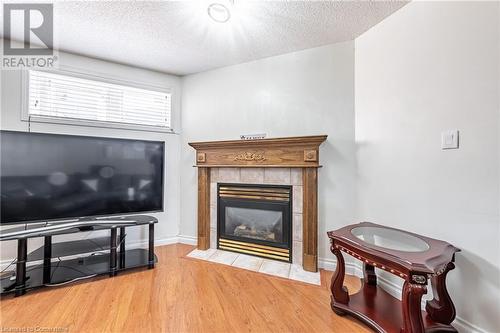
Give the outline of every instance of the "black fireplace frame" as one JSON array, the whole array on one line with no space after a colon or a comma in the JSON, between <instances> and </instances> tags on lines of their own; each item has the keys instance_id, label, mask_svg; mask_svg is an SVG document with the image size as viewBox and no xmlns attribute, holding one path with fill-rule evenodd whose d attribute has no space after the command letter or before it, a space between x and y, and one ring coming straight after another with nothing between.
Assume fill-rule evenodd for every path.
<instances>
[{"instance_id":1,"label":"black fireplace frame","mask_svg":"<svg viewBox=\"0 0 500 333\"><path fill-rule=\"evenodd\" d=\"M222 238L237 241L242 241L250 243L289 250L289 262L292 262L293 218L292 208L293 198L293 187L289 185L252 184L228 183L217 183L217 248L219 248L219 239ZM225 207L232 207L261 209L279 211L283 212L283 242L274 242L251 238L240 237L229 235L225 233ZM243 198L227 198L219 196L220 187L227 187L227 186L251 188L257 187L260 188L276 188L289 190L289 201L251 199ZM251 254L257 256L257 254Z\"/></svg>"}]
</instances>

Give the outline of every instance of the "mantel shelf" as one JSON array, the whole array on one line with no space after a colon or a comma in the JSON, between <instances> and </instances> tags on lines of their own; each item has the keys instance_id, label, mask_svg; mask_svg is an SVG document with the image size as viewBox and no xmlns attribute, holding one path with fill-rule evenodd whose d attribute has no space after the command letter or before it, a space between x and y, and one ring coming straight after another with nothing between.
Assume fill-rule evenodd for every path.
<instances>
[{"instance_id":1,"label":"mantel shelf","mask_svg":"<svg viewBox=\"0 0 500 333\"><path fill-rule=\"evenodd\" d=\"M327 139L327 135L317 135L315 136L299 136L293 137L271 138L264 139L242 140L228 140L216 141L194 142L189 143L189 145L197 150L200 149L228 148L259 147L284 146L291 146L316 145L318 146Z\"/></svg>"},{"instance_id":2,"label":"mantel shelf","mask_svg":"<svg viewBox=\"0 0 500 333\"><path fill-rule=\"evenodd\" d=\"M196 167L269 167L273 168L282 167L307 168L311 167L316 168L320 167L319 162L319 146L327 139L327 135L319 135L315 136L308 136L246 140L213 141L203 142L192 142L188 144L196 150Z\"/></svg>"},{"instance_id":3,"label":"mantel shelf","mask_svg":"<svg viewBox=\"0 0 500 333\"><path fill-rule=\"evenodd\" d=\"M320 165L310 165L290 164L268 165L260 165L254 164L248 165L228 164L224 165L223 164L219 165L193 165L193 167L202 168L259 168L263 167L268 168L321 168L324 166Z\"/></svg>"}]
</instances>

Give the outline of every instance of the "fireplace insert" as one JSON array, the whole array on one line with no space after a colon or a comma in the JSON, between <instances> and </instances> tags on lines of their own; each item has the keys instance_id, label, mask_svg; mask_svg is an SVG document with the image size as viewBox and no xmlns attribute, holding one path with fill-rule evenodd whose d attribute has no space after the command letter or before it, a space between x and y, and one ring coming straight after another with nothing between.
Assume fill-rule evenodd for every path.
<instances>
[{"instance_id":1,"label":"fireplace insert","mask_svg":"<svg viewBox=\"0 0 500 333\"><path fill-rule=\"evenodd\" d=\"M221 249L284 261L291 262L292 216L292 186L241 184L218 183L218 203L217 207L218 211L217 246Z\"/></svg>"}]
</instances>

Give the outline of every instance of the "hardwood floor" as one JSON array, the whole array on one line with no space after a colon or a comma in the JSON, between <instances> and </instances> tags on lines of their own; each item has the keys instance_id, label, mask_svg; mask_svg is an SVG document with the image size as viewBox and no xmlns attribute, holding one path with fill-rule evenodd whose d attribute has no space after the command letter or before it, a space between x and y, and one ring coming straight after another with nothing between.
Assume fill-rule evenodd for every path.
<instances>
[{"instance_id":1,"label":"hardwood floor","mask_svg":"<svg viewBox=\"0 0 500 333\"><path fill-rule=\"evenodd\" d=\"M8 328L30 328L55 329L49 332L371 332L365 326L348 317L338 317L330 309L330 295L328 287L332 272L321 271L322 287L252 272L232 267L184 257L194 247L186 245L176 244L155 248L159 262L154 270L139 270L119 275L113 278L98 278L84 282L51 289L45 288L17 298L7 296L0 301L0 325L4 331ZM353 293L361 286L358 278L346 276L346 284Z\"/></svg>"}]
</instances>

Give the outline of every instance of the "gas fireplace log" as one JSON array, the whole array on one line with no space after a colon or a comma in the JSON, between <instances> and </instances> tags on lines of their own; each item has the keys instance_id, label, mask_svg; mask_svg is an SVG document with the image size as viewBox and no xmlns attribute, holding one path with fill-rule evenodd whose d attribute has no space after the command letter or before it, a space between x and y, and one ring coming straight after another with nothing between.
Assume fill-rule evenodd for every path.
<instances>
[{"instance_id":1,"label":"gas fireplace log","mask_svg":"<svg viewBox=\"0 0 500 333\"><path fill-rule=\"evenodd\" d=\"M276 234L265 231L259 231L254 229L250 229L244 226L239 226L235 228L234 233L235 236L252 238L257 239L267 240L270 241L275 241L275 235Z\"/></svg>"}]
</instances>

